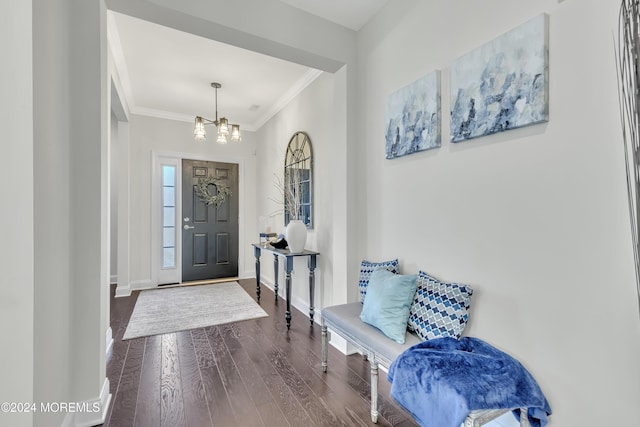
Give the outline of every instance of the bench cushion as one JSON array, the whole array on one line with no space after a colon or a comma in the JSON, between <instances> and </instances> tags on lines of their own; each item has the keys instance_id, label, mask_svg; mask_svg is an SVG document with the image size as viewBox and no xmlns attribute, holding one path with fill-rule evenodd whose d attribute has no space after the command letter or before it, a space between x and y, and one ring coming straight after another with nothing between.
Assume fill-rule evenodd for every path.
<instances>
[{"instance_id":1,"label":"bench cushion","mask_svg":"<svg viewBox=\"0 0 640 427\"><path fill-rule=\"evenodd\" d=\"M405 350L413 345L417 344L422 341L413 333L407 332L406 339L404 344L400 344L388 338L376 328L361 321L360 316L363 305L359 302L327 307L322 310L322 317L325 325L355 344L362 349L369 350L375 353L378 360L382 365L387 367Z\"/></svg>"}]
</instances>

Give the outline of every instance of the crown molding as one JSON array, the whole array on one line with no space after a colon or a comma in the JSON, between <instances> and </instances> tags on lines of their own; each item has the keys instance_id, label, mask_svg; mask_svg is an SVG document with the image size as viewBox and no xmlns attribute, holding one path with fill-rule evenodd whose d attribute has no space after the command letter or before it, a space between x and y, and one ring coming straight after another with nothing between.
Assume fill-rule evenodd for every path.
<instances>
[{"instance_id":1,"label":"crown molding","mask_svg":"<svg viewBox=\"0 0 640 427\"><path fill-rule=\"evenodd\" d=\"M324 72L316 69L310 69L286 92L257 120L252 124L255 130L259 129L279 112Z\"/></svg>"},{"instance_id":2,"label":"crown molding","mask_svg":"<svg viewBox=\"0 0 640 427\"><path fill-rule=\"evenodd\" d=\"M171 120L185 122L193 122L195 117L190 115L138 106L135 101L132 86L117 27L115 17L112 11L107 11L107 35L108 45L111 51L115 68L124 97L124 101L128 107L129 112L133 114ZM298 80L270 107L257 120L252 123L239 123L242 130L253 132L259 129L279 112L317 78L324 72L316 69L310 69Z\"/></svg>"},{"instance_id":3,"label":"crown molding","mask_svg":"<svg viewBox=\"0 0 640 427\"><path fill-rule=\"evenodd\" d=\"M259 129L279 112L323 73L323 71L315 69L310 69L288 90L260 117L254 122L249 124L245 123L239 123L242 130L254 132ZM193 122L195 116L188 115L167 111L135 106L129 103L131 112L134 114L177 121L188 122Z\"/></svg>"},{"instance_id":4,"label":"crown molding","mask_svg":"<svg viewBox=\"0 0 640 427\"><path fill-rule=\"evenodd\" d=\"M165 119L177 121L188 122L194 122L195 116L155 109L143 107L136 106L131 110L133 114L146 116Z\"/></svg>"},{"instance_id":5,"label":"crown molding","mask_svg":"<svg viewBox=\"0 0 640 427\"><path fill-rule=\"evenodd\" d=\"M115 21L115 18L112 11L107 11L107 37L108 45L111 51L115 68L122 91L125 99L120 101L128 106L128 110L133 113L136 105L133 94L132 87L129 77L129 74L124 55L121 42Z\"/></svg>"},{"instance_id":6,"label":"crown molding","mask_svg":"<svg viewBox=\"0 0 640 427\"><path fill-rule=\"evenodd\" d=\"M177 121L193 123L196 116L179 113L143 107L136 107L130 111L134 114L139 115L170 120ZM242 131L248 131L252 132L256 130L256 127L251 125L240 122L239 124Z\"/></svg>"}]
</instances>

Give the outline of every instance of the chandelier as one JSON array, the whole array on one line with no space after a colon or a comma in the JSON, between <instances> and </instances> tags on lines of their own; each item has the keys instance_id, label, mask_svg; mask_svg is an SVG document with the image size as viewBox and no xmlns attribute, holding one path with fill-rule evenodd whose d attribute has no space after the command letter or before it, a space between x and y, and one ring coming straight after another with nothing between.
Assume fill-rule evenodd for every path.
<instances>
[{"instance_id":1,"label":"chandelier","mask_svg":"<svg viewBox=\"0 0 640 427\"><path fill-rule=\"evenodd\" d=\"M216 126L217 130L217 143L222 144L227 144L227 138L230 134L230 139L235 142L241 141L240 126L237 124L229 124L227 119L224 117L218 118L217 103L217 90L221 88L221 83L211 83L211 85L215 90L215 120L208 119L200 116L195 116L194 139L198 141L206 141L206 133L205 126L212 124Z\"/></svg>"}]
</instances>

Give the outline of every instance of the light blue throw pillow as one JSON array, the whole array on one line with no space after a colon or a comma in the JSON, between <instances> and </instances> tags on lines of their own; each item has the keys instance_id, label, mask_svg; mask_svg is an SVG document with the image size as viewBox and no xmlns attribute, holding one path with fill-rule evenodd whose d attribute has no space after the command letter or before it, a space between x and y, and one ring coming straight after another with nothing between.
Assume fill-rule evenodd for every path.
<instances>
[{"instance_id":1,"label":"light blue throw pillow","mask_svg":"<svg viewBox=\"0 0 640 427\"><path fill-rule=\"evenodd\" d=\"M379 269L372 272L368 285L360 317L362 321L380 329L386 336L400 344L404 344L410 309L416 289L416 283L417 275L401 275L395 274L385 269Z\"/></svg>"}]
</instances>

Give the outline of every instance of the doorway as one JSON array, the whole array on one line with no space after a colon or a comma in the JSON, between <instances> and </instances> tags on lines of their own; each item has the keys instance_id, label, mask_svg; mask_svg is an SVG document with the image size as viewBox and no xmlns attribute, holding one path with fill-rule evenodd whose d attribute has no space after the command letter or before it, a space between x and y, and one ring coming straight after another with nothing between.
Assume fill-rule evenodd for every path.
<instances>
[{"instance_id":1,"label":"doorway","mask_svg":"<svg viewBox=\"0 0 640 427\"><path fill-rule=\"evenodd\" d=\"M238 164L198 160L182 159L182 282L223 278L238 276L239 228L238 181Z\"/></svg>"}]
</instances>

